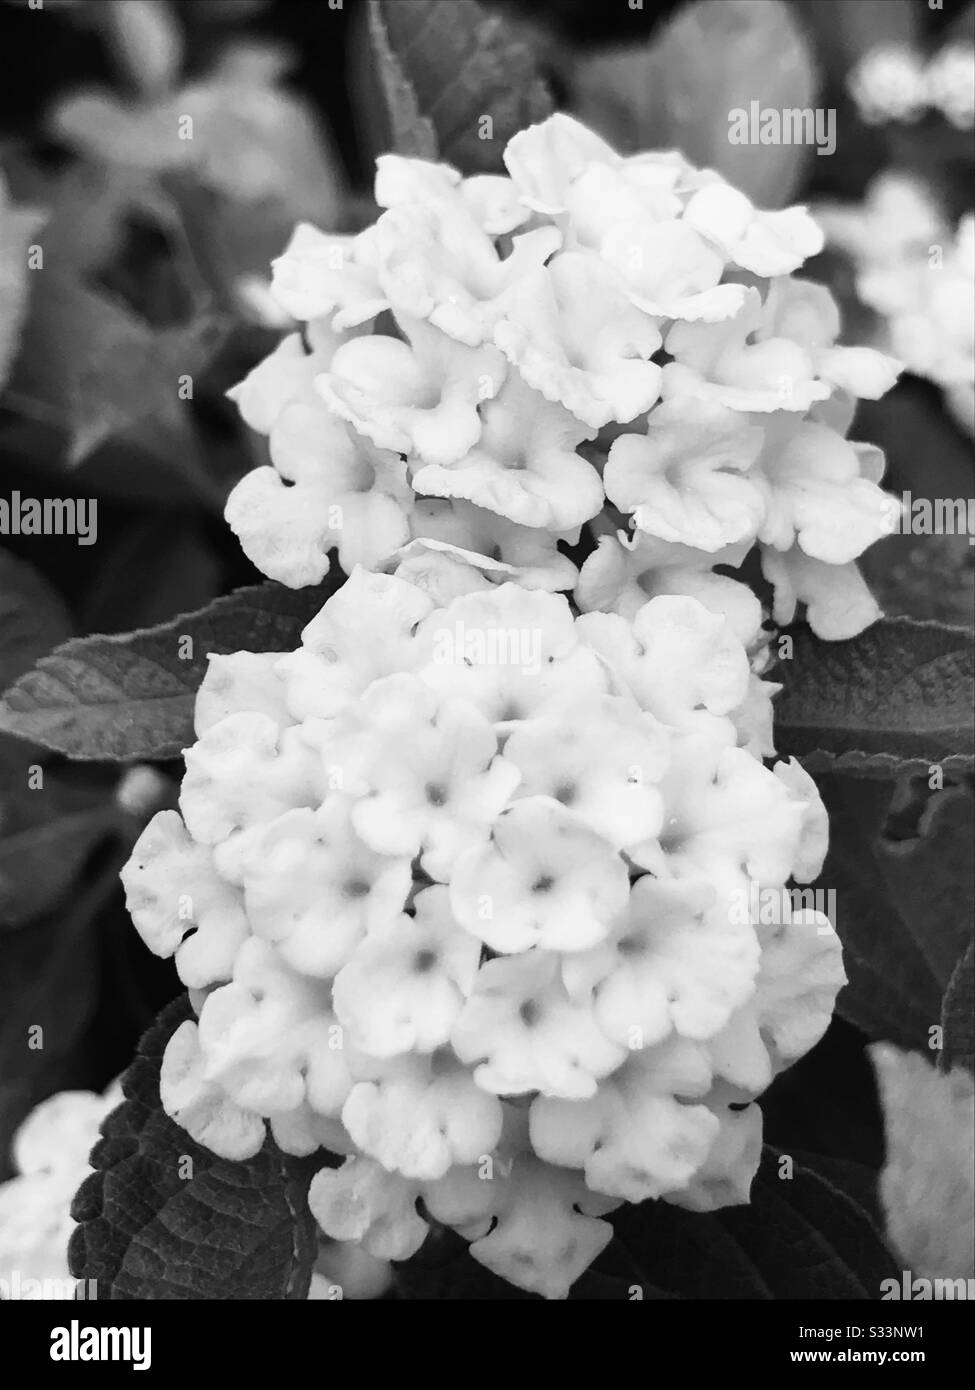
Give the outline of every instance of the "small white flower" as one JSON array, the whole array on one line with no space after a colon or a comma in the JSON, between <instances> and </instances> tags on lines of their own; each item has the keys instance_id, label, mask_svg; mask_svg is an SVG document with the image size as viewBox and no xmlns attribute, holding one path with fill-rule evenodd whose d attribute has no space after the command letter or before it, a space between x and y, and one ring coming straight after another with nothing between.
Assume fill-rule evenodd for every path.
<instances>
[{"instance_id":1,"label":"small white flower","mask_svg":"<svg viewBox=\"0 0 975 1390\"><path fill-rule=\"evenodd\" d=\"M473 991L452 1030L451 1045L461 1061L473 1065L475 1082L486 1091L499 1095L519 1095L530 1091L570 1099L584 1099L595 1094L599 1080L614 1071L625 1057L625 1049L606 1038L595 1022L589 1002L570 999L560 978L558 956L546 951L530 951L518 956L497 958L481 967Z\"/></svg>"},{"instance_id":2,"label":"small white flower","mask_svg":"<svg viewBox=\"0 0 975 1390\"><path fill-rule=\"evenodd\" d=\"M121 873L128 911L145 944L159 957L174 956L179 976L187 986L198 988L226 979L248 930L240 893L218 875L213 863L213 850L193 841L176 811L159 811L145 827Z\"/></svg>"},{"instance_id":3,"label":"small white flower","mask_svg":"<svg viewBox=\"0 0 975 1390\"><path fill-rule=\"evenodd\" d=\"M576 624L583 641L600 653L643 709L650 711L660 722L676 725L689 723L699 709L723 716L739 705L746 695L749 672L747 657L739 639L721 614L709 611L695 598L659 595L640 607L632 621L610 613L585 613Z\"/></svg>"},{"instance_id":4,"label":"small white flower","mask_svg":"<svg viewBox=\"0 0 975 1390\"><path fill-rule=\"evenodd\" d=\"M589 827L584 818L544 795L517 801L498 818L489 844L467 850L458 860L451 879L451 904L460 924L496 951L521 952L536 945L553 950L583 950L605 937L613 918L626 901L628 882L625 865L610 843Z\"/></svg>"},{"instance_id":5,"label":"small white flower","mask_svg":"<svg viewBox=\"0 0 975 1390\"><path fill-rule=\"evenodd\" d=\"M776 1073L807 1052L823 1036L830 1022L837 992L846 982L840 942L827 917L819 912L801 909L780 925L758 929L763 939L762 957L754 998L733 1016L728 1025L709 1044L716 1073L754 1095L762 1092Z\"/></svg>"},{"instance_id":6,"label":"small white flower","mask_svg":"<svg viewBox=\"0 0 975 1390\"><path fill-rule=\"evenodd\" d=\"M881 610L854 562L838 565L810 557L797 544L785 551L762 547L762 567L764 575L774 587L773 617L781 626L793 622L799 602L806 604L806 618L814 633L824 640L841 641L856 636L881 616Z\"/></svg>"},{"instance_id":7,"label":"small white flower","mask_svg":"<svg viewBox=\"0 0 975 1390\"><path fill-rule=\"evenodd\" d=\"M428 321L448 336L473 348L489 340L504 292L533 267L541 264L561 245L561 235L554 227L542 227L514 236L511 254L503 258L470 209L452 199L438 198L422 203L401 204L383 213L373 229L379 281L396 314Z\"/></svg>"},{"instance_id":8,"label":"small white flower","mask_svg":"<svg viewBox=\"0 0 975 1390\"><path fill-rule=\"evenodd\" d=\"M607 695L594 697L554 714L522 721L505 743L504 757L522 776L515 795L522 797L543 796L564 805L618 850L659 833L664 806L657 786L667 764L667 739L654 718L619 696Z\"/></svg>"},{"instance_id":9,"label":"small white flower","mask_svg":"<svg viewBox=\"0 0 975 1390\"><path fill-rule=\"evenodd\" d=\"M565 1167L584 1169L587 1186L594 1191L632 1202L641 1202L685 1186L703 1165L718 1133L719 1121L707 1107L688 1102L706 1092L711 1084L711 1068L705 1051L697 1044L676 1040L634 1055L590 1100L572 1101L538 1097L532 1104L530 1122L532 1144L540 1157Z\"/></svg>"},{"instance_id":10,"label":"small white flower","mask_svg":"<svg viewBox=\"0 0 975 1390\"><path fill-rule=\"evenodd\" d=\"M308 1200L311 1211L323 1232L337 1240L359 1242L366 1253L380 1259L403 1260L416 1253L425 1239L429 1228L416 1210L418 1187L397 1174L389 1173L370 1158L350 1155L341 1167L321 1169L312 1179Z\"/></svg>"},{"instance_id":11,"label":"small white flower","mask_svg":"<svg viewBox=\"0 0 975 1390\"><path fill-rule=\"evenodd\" d=\"M434 1180L443 1176L451 1167L472 1163L493 1148L501 1136L502 1114L500 1101L476 1084L469 1071L450 1059L436 1054L427 1058L411 1055L395 1059L386 1065L377 1079L358 1082L351 1090L342 1111L343 1125L360 1150L389 1170L409 1178Z\"/></svg>"},{"instance_id":12,"label":"small white flower","mask_svg":"<svg viewBox=\"0 0 975 1390\"><path fill-rule=\"evenodd\" d=\"M272 263L273 270L271 291L275 299L293 318L305 321L329 317L335 330L361 325L376 317L387 305L376 273L374 237L371 229L354 237L328 235L303 222L296 229L283 254Z\"/></svg>"},{"instance_id":13,"label":"small white flower","mask_svg":"<svg viewBox=\"0 0 975 1390\"><path fill-rule=\"evenodd\" d=\"M585 425L561 405L540 399L517 374L508 377L499 394L483 406L483 426L479 441L451 466L425 464L416 470L413 481L417 491L434 496L464 499L520 524L558 532L570 530L596 514L602 503L602 486L596 469L575 451L578 444L595 433L593 427Z\"/></svg>"},{"instance_id":14,"label":"small white flower","mask_svg":"<svg viewBox=\"0 0 975 1390\"><path fill-rule=\"evenodd\" d=\"M301 808L279 816L257 837L243 872L245 906L254 932L277 945L282 958L298 971L317 977L330 977L340 970L369 930L389 925L404 908L411 882L410 858L377 854L361 840L352 827L348 799L336 795L316 810Z\"/></svg>"},{"instance_id":15,"label":"small white flower","mask_svg":"<svg viewBox=\"0 0 975 1390\"><path fill-rule=\"evenodd\" d=\"M727 408L707 401L668 400L650 415L646 435L620 434L610 448L604 475L607 497L625 512L632 512L634 528L665 540L713 552L746 539L752 543L764 519L765 503L760 486L748 475L764 443L762 430Z\"/></svg>"},{"instance_id":16,"label":"small white flower","mask_svg":"<svg viewBox=\"0 0 975 1390\"><path fill-rule=\"evenodd\" d=\"M609 1038L633 1050L654 1046L673 1032L697 1041L715 1035L752 993L759 962L760 946L750 923L729 921L727 911L713 911L717 892L705 877L663 881L646 874L634 883L624 912L606 941L589 951L563 959L562 976L572 997L583 997L592 991L594 1017Z\"/></svg>"},{"instance_id":17,"label":"small white flower","mask_svg":"<svg viewBox=\"0 0 975 1390\"><path fill-rule=\"evenodd\" d=\"M316 378L316 387L331 410L379 448L410 456L425 463L448 465L456 462L475 446L481 434L480 403L497 395L505 376L505 363L497 349L489 345L472 348L453 340L421 320L400 319L410 343L379 335L354 339L336 351L328 372Z\"/></svg>"},{"instance_id":18,"label":"small white flower","mask_svg":"<svg viewBox=\"0 0 975 1390\"><path fill-rule=\"evenodd\" d=\"M726 258L744 270L763 277L780 276L796 270L807 259L823 249L824 235L804 207L792 207L772 212L757 210L746 196L722 181L713 181L693 193L684 209L683 220L719 247Z\"/></svg>"},{"instance_id":19,"label":"small white flower","mask_svg":"<svg viewBox=\"0 0 975 1390\"><path fill-rule=\"evenodd\" d=\"M428 1053L447 1042L453 1025L473 987L481 952L479 941L461 929L451 913L447 888L437 885L419 892L414 900L415 918L401 916L385 927L374 929L334 980L334 1008L355 1045L376 1058L412 1051Z\"/></svg>"},{"instance_id":20,"label":"small white flower","mask_svg":"<svg viewBox=\"0 0 975 1390\"><path fill-rule=\"evenodd\" d=\"M459 1168L424 1188L424 1203L433 1217L451 1223L466 1215L463 1232L472 1242L469 1253L482 1265L517 1286L550 1299L565 1299L574 1283L613 1238L610 1223L597 1219L620 1204L588 1189L579 1174L557 1168L523 1155L514 1160L511 1170L482 1182L476 1168Z\"/></svg>"},{"instance_id":21,"label":"small white flower","mask_svg":"<svg viewBox=\"0 0 975 1390\"><path fill-rule=\"evenodd\" d=\"M547 400L559 403L590 427L599 428L612 420L628 421L650 408L659 396L660 368L648 360L663 342L655 321L630 304L612 270L596 256L569 252L558 255L547 266L518 283L494 328L494 340L524 379Z\"/></svg>"}]
</instances>

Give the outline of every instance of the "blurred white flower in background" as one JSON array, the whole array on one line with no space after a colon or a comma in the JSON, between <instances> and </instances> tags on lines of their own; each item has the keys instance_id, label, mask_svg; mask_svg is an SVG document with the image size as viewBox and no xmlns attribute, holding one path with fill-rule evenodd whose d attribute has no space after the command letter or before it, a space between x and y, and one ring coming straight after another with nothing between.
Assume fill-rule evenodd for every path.
<instances>
[{"instance_id":1,"label":"blurred white flower in background","mask_svg":"<svg viewBox=\"0 0 975 1390\"><path fill-rule=\"evenodd\" d=\"M66 1280L70 1277L67 1262L67 1245L75 1225L69 1211L76 1191L90 1171L88 1157L97 1140L101 1121L122 1101L121 1083L115 1082L101 1095L86 1091L66 1091L54 1095L39 1104L17 1130L13 1141L12 1156L17 1175L0 1185L0 1278L10 1287L13 1282L27 1280Z\"/></svg>"},{"instance_id":2,"label":"blurred white flower in background","mask_svg":"<svg viewBox=\"0 0 975 1390\"><path fill-rule=\"evenodd\" d=\"M909 43L877 45L869 50L852 69L847 80L849 91L864 121L873 125L895 122L914 123L928 110L935 110L959 130L971 129L975 119L975 55L969 43L948 43L929 59Z\"/></svg>"},{"instance_id":3,"label":"blurred white flower in background","mask_svg":"<svg viewBox=\"0 0 975 1390\"><path fill-rule=\"evenodd\" d=\"M880 317L877 346L898 356L907 369L940 385L952 414L969 433L975 433L975 218L969 213L952 228L926 184L914 176L892 172L879 176L869 187L862 205L820 205L816 214L831 244L848 254L855 264L857 296Z\"/></svg>"}]
</instances>

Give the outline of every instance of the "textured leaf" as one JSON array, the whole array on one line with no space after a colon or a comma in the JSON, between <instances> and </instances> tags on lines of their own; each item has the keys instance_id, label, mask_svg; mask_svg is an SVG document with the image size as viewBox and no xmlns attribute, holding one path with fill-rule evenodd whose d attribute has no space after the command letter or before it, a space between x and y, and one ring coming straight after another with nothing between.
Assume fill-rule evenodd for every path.
<instances>
[{"instance_id":1,"label":"textured leaf","mask_svg":"<svg viewBox=\"0 0 975 1390\"><path fill-rule=\"evenodd\" d=\"M123 1078L124 1103L102 1123L101 1138L90 1156L94 1170L76 1194L72 1214L79 1223L69 1246L69 1262L75 1278L96 1279L100 1299L305 1299L317 1248L317 1232L307 1204L307 1188L317 1160L295 1160L281 1153L270 1138L255 1159L239 1163L219 1159L197 1144L161 1110L158 1086L160 1063L169 1037L182 1022L194 1016L185 995L167 1007L142 1039L135 1059Z\"/></svg>"},{"instance_id":2,"label":"textured leaf","mask_svg":"<svg viewBox=\"0 0 975 1390\"><path fill-rule=\"evenodd\" d=\"M971 632L937 623L897 619L879 622L848 642L823 642L804 628L793 629L794 656L776 667L775 677L786 686L776 702L776 736L779 752L799 756L811 772L840 771L862 776L888 777L927 773L937 763L947 775L972 769L975 748L973 641Z\"/></svg>"},{"instance_id":3,"label":"textured leaf","mask_svg":"<svg viewBox=\"0 0 975 1390\"><path fill-rule=\"evenodd\" d=\"M163 759L178 756L193 740L193 712L196 691L205 673L208 653L287 651L298 645L300 633L342 580L340 572L323 585L295 591L270 583L238 590L197 612L175 618L164 625L120 636L96 636L68 641L19 680L0 701L0 732L19 735L77 759L116 761Z\"/></svg>"},{"instance_id":4,"label":"textured leaf","mask_svg":"<svg viewBox=\"0 0 975 1390\"><path fill-rule=\"evenodd\" d=\"M971 939L975 906L973 871L973 798L968 788L952 787L930 793L926 786L895 788L889 783L832 775L819 778L819 787L830 817L830 851L816 888L836 894L836 928L843 944L848 983L838 998L838 1010L873 1039L893 1042L904 1048L929 1051L942 1018L944 999L958 960Z\"/></svg>"},{"instance_id":5,"label":"textured leaf","mask_svg":"<svg viewBox=\"0 0 975 1390\"><path fill-rule=\"evenodd\" d=\"M379 79L389 116L393 148L400 154L452 162L465 173L503 172L502 152L512 134L552 113L553 100L537 70L532 50L501 13L487 11L474 0L370 0L369 23ZM482 117L491 117L491 134L484 139L479 128Z\"/></svg>"},{"instance_id":6,"label":"textured leaf","mask_svg":"<svg viewBox=\"0 0 975 1390\"><path fill-rule=\"evenodd\" d=\"M626 152L677 147L698 166L714 168L763 206L781 206L796 191L812 149L806 144L734 144L729 141L730 113L736 109L749 112L753 102L761 109L815 108L818 83L811 48L783 0L699 0L681 7L647 48L595 55L579 65L573 104L579 115Z\"/></svg>"}]
</instances>

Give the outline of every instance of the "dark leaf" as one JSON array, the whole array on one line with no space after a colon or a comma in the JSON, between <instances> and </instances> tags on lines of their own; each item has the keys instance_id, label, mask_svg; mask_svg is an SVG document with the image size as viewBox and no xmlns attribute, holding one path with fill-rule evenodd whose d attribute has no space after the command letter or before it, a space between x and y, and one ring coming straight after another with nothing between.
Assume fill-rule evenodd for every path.
<instances>
[{"instance_id":1,"label":"dark leaf","mask_svg":"<svg viewBox=\"0 0 975 1390\"><path fill-rule=\"evenodd\" d=\"M880 1295L880 1281L896 1271L871 1219L857 1201L819 1171L791 1155L766 1147L748 1206L727 1208L712 1214L689 1213L661 1201L623 1210L613 1219L617 1234L654 1282L684 1298L875 1299ZM790 1170L780 1159L792 1158L791 1177L779 1176Z\"/></svg>"},{"instance_id":2,"label":"dark leaf","mask_svg":"<svg viewBox=\"0 0 975 1390\"><path fill-rule=\"evenodd\" d=\"M45 658L9 690L0 703L0 731L26 738L77 759L115 761L176 758L194 740L193 713L196 690L203 678L209 653L287 651L297 647L301 631L343 579L340 571L324 584L296 591L271 583L238 590L195 613L180 616L161 626L120 636L96 636L70 641Z\"/></svg>"},{"instance_id":3,"label":"dark leaf","mask_svg":"<svg viewBox=\"0 0 975 1390\"><path fill-rule=\"evenodd\" d=\"M185 995L167 1007L142 1039L135 1059L123 1078L124 1103L102 1123L102 1136L91 1155L94 1172L81 1186L71 1209L78 1223L68 1253L74 1277L96 1280L100 1299L301 1299L306 1298L317 1247L316 1227L307 1205L307 1188L316 1161L292 1159L279 1151L270 1138L255 1159L238 1163L221 1160L197 1144L161 1110L158 1085L161 1061L169 1036L193 1014Z\"/></svg>"},{"instance_id":4,"label":"dark leaf","mask_svg":"<svg viewBox=\"0 0 975 1390\"><path fill-rule=\"evenodd\" d=\"M392 146L400 154L428 159L440 158L457 166L464 174L503 172L502 152L511 135L552 113L552 96L537 71L531 47L498 11L489 12L472 0L370 0L369 24L380 83L390 119Z\"/></svg>"},{"instance_id":5,"label":"dark leaf","mask_svg":"<svg viewBox=\"0 0 975 1390\"><path fill-rule=\"evenodd\" d=\"M806 627L790 630L795 654L778 665L774 676L786 686L776 702L776 736L779 753L799 756L810 772L840 772L884 778L914 774L928 775L936 763L947 776L971 769L975 752L973 642L971 632L933 622L894 619L879 622L849 642L820 641Z\"/></svg>"},{"instance_id":6,"label":"dark leaf","mask_svg":"<svg viewBox=\"0 0 975 1390\"><path fill-rule=\"evenodd\" d=\"M573 1287L570 1299L876 1299L881 1280L897 1273L867 1209L837 1181L838 1165L766 1147L749 1206L728 1208L713 1214L692 1213L664 1202L646 1202L636 1207L624 1206L610 1217L617 1236L594 1265ZM507 1285L477 1263L451 1233L435 1230L417 1256L397 1268L397 1291L402 1298L521 1299L532 1297Z\"/></svg>"},{"instance_id":7,"label":"dark leaf","mask_svg":"<svg viewBox=\"0 0 975 1390\"><path fill-rule=\"evenodd\" d=\"M816 887L836 894L835 925L843 944L848 983L838 998L838 1010L873 1039L889 1041L908 1049L928 1051L934 1047L952 974L971 937L975 905L973 874L973 799L968 788L950 787L932 792L924 785L896 789L889 783L832 775L819 778L820 790L830 817L831 848Z\"/></svg>"}]
</instances>

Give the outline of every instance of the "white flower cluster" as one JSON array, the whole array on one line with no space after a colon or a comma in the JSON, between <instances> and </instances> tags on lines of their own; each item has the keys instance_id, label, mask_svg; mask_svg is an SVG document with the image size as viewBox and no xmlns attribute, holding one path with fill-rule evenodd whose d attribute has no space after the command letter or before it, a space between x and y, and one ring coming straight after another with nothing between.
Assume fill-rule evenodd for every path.
<instances>
[{"instance_id":1,"label":"white flower cluster","mask_svg":"<svg viewBox=\"0 0 975 1390\"><path fill-rule=\"evenodd\" d=\"M878 45L867 52L849 75L848 88L861 116L868 124L905 123L915 122L928 110L937 111L957 129L970 130L975 124L975 53L969 43L949 43L928 59L909 43Z\"/></svg>"},{"instance_id":2,"label":"white flower cluster","mask_svg":"<svg viewBox=\"0 0 975 1390\"><path fill-rule=\"evenodd\" d=\"M761 679L761 643L743 641L744 610L722 617L686 595L656 595L634 614L573 613L565 597L467 572L467 589L441 606L421 585L358 567L304 631L296 652L213 656L196 704L197 742L188 750L179 810L155 815L122 873L133 921L152 951L174 958L199 1015L171 1037L160 1075L163 1106L199 1143L232 1160L254 1155L270 1133L285 1151L305 1155L323 1146L346 1160L314 1177L309 1203L324 1233L381 1260L409 1258L436 1221L471 1239L474 1257L514 1285L561 1298L612 1237L604 1215L621 1203L661 1198L698 1211L746 1201L762 1141L757 1095L824 1033L843 974L839 942L826 916L789 899L788 881L811 882L826 854L826 816L813 782L795 761L768 768L770 683ZM753 639L762 618L752 597Z\"/></svg>"},{"instance_id":3,"label":"white flower cluster","mask_svg":"<svg viewBox=\"0 0 975 1390\"><path fill-rule=\"evenodd\" d=\"M888 173L877 178L869 188L862 206L823 206L817 213L830 242L848 253L855 265L858 298L881 317L880 346L896 354L910 371L942 387L949 409L964 429L975 435L975 218L969 213L952 229L927 187L908 174Z\"/></svg>"},{"instance_id":4,"label":"white flower cluster","mask_svg":"<svg viewBox=\"0 0 975 1390\"><path fill-rule=\"evenodd\" d=\"M574 593L579 608L630 614L654 594L693 594L706 602L715 566L738 567L756 544L775 595L775 619L789 622L801 600L820 636L851 637L879 615L854 561L893 524L896 507L878 486L884 463L878 451L846 440L856 397L879 397L893 382L900 364L868 348L837 346L839 314L827 289L792 275L822 244L822 234L803 207L762 212L712 170L696 170L674 151L622 156L569 116L559 114L512 137L504 154L508 175L464 178L449 166L393 156L380 157L374 195L383 211L374 225L354 236L328 235L302 224L273 268L272 295L301 324L231 393L248 424L268 437L270 463L246 474L230 495L225 516L249 556L264 573L294 588L321 581L336 548L340 565L403 574L445 598L460 570L472 567L492 582ZM587 525L599 542L580 572L559 546L577 542Z\"/></svg>"}]
</instances>

